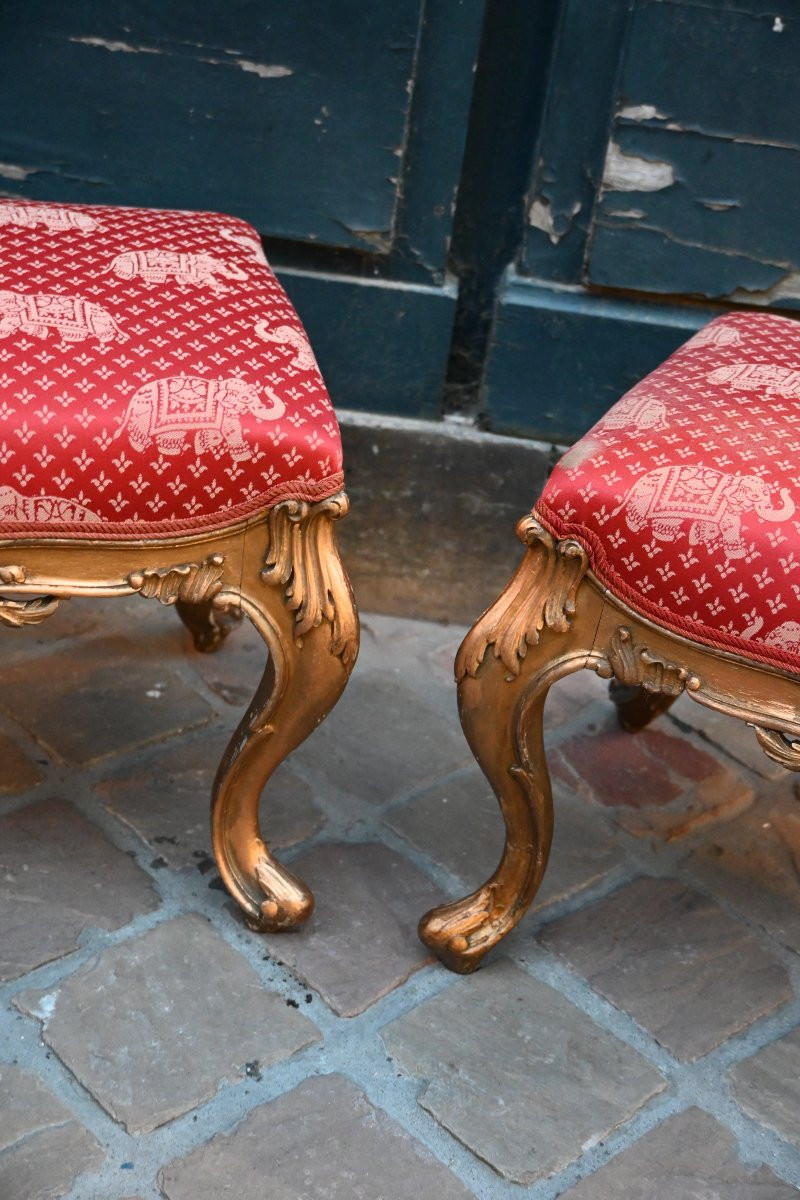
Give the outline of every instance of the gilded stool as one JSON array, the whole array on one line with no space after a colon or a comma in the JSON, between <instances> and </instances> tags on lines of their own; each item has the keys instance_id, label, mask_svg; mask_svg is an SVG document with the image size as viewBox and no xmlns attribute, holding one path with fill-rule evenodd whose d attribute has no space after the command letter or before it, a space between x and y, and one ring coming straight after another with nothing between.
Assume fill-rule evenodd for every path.
<instances>
[{"instance_id":1,"label":"gilded stool","mask_svg":"<svg viewBox=\"0 0 800 1200\"><path fill-rule=\"evenodd\" d=\"M310 914L314 899L306 886L276 861L259 832L259 794L275 767L312 731L339 698L358 652L358 625L350 588L336 549L333 523L347 512L338 425L301 322L266 262L257 232L241 220L216 214L12 201L0 202L0 622L13 627L40 623L70 596L110 597L137 594L175 607L202 651L216 648L237 616L247 615L263 638L269 655L263 679L219 766L212 804L213 844L221 876L253 927L269 930L296 926Z\"/></svg>"},{"instance_id":2,"label":"gilded stool","mask_svg":"<svg viewBox=\"0 0 800 1200\"><path fill-rule=\"evenodd\" d=\"M452 969L467 973L521 919L536 893L546 868L553 828L552 798L542 735L543 706L552 683L585 667L610 680L622 726L639 730L684 692L695 702L748 722L767 755L792 770L800 770L800 395L800 323L768 314L740 313L713 320L625 396L561 459L532 512L516 529L527 550L520 567L500 597L468 632L456 659L461 721L473 752L496 793L507 828L502 860L492 878L468 898L434 909L420 922L422 940Z\"/></svg>"}]
</instances>

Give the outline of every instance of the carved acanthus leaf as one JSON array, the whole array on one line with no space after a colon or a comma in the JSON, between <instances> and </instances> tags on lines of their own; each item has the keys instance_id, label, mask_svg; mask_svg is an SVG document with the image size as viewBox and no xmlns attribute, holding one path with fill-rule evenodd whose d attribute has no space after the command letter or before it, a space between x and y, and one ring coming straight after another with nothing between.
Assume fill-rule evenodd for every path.
<instances>
[{"instance_id":1,"label":"carved acanthus leaf","mask_svg":"<svg viewBox=\"0 0 800 1200\"><path fill-rule=\"evenodd\" d=\"M558 541L531 515L517 523L517 536L530 548L507 588L495 603L471 629L461 646L455 664L456 678L475 675L489 647L514 677L518 675L528 647L537 644L543 627L562 634L568 630L575 611L575 600L577 589L588 567L588 556L582 546L572 538Z\"/></svg>"},{"instance_id":2,"label":"carved acanthus leaf","mask_svg":"<svg viewBox=\"0 0 800 1200\"><path fill-rule=\"evenodd\" d=\"M800 741L792 739L780 731L769 729L754 725L756 736L765 754L771 759L779 763L789 770L800 771Z\"/></svg>"},{"instance_id":3,"label":"carved acanthus leaf","mask_svg":"<svg viewBox=\"0 0 800 1200\"><path fill-rule=\"evenodd\" d=\"M358 644L357 622L350 589L336 547L333 522L346 515L350 504L344 492L334 496L318 502L288 500L275 505L268 513L268 543L261 575L265 582L283 587L286 604L295 614L295 637L299 640L324 620L332 625L332 650L349 667L355 660Z\"/></svg>"},{"instance_id":4,"label":"carved acanthus leaf","mask_svg":"<svg viewBox=\"0 0 800 1200\"><path fill-rule=\"evenodd\" d=\"M630 630L622 625L612 635L606 658L599 660L595 665L596 673L604 678L614 677L622 684L643 686L645 690L677 697L684 689L695 691L702 685L700 679L684 667L661 659L643 646L635 642Z\"/></svg>"},{"instance_id":5,"label":"carved acanthus leaf","mask_svg":"<svg viewBox=\"0 0 800 1200\"><path fill-rule=\"evenodd\" d=\"M162 567L143 568L130 574L127 579L130 587L146 598L155 598L164 604L171 605L179 601L190 604L198 604L212 599L221 590L224 561L223 555L213 554L201 563L187 563Z\"/></svg>"},{"instance_id":6,"label":"carved acanthus leaf","mask_svg":"<svg viewBox=\"0 0 800 1200\"><path fill-rule=\"evenodd\" d=\"M0 622L6 625L17 627L39 624L55 612L59 604L58 598L45 596L23 601L17 601L5 598L0 598Z\"/></svg>"},{"instance_id":7,"label":"carved acanthus leaf","mask_svg":"<svg viewBox=\"0 0 800 1200\"><path fill-rule=\"evenodd\" d=\"M24 600L16 600L0 596L0 623L14 627L39 624L56 611L59 601L56 597L41 596ZM26 568L15 564L0 565L0 585L19 585L25 583L27 576Z\"/></svg>"}]
</instances>

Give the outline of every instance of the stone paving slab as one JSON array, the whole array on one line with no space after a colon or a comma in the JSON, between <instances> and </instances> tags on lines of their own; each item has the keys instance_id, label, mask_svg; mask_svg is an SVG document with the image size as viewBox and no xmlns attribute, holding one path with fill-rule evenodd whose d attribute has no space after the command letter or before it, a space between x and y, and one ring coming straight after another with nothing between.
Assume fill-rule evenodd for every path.
<instances>
[{"instance_id":1,"label":"stone paving slab","mask_svg":"<svg viewBox=\"0 0 800 1200\"><path fill-rule=\"evenodd\" d=\"M13 979L38 966L74 951L86 929L95 928L113 930L125 925L138 915L156 910L159 900L150 880L127 855L112 845L93 824L62 800L42 800L0 817L0 979Z\"/></svg>"},{"instance_id":2,"label":"stone paving slab","mask_svg":"<svg viewBox=\"0 0 800 1200\"><path fill-rule=\"evenodd\" d=\"M776 780L785 777L785 768L765 755L758 742L753 731L742 721L700 705L685 695L678 698L667 719L679 728L694 730L710 743L711 750L718 748L765 780Z\"/></svg>"},{"instance_id":3,"label":"stone paving slab","mask_svg":"<svg viewBox=\"0 0 800 1200\"><path fill-rule=\"evenodd\" d=\"M47 765L46 759L38 765L23 751L12 737L0 732L0 795L22 793L36 786L43 778L41 767Z\"/></svg>"},{"instance_id":4,"label":"stone paving slab","mask_svg":"<svg viewBox=\"0 0 800 1200\"><path fill-rule=\"evenodd\" d=\"M415 933L420 916L443 899L442 892L406 861L380 844L329 844L318 847L292 861L290 868L308 883L315 895L317 905L308 925L291 935L272 935L263 939L271 954L315 988L340 1016L354 1016L394 989L431 958Z\"/></svg>"},{"instance_id":5,"label":"stone paving slab","mask_svg":"<svg viewBox=\"0 0 800 1200\"><path fill-rule=\"evenodd\" d=\"M587 1140L596 1141L624 1122L665 1086L662 1076L636 1052L599 1027L561 995L507 961L499 961L472 977L459 981L381 1030L386 1048L404 1071L424 1081L418 1102L463 1143L506 1178L525 1185L562 1169L579 1156Z\"/></svg>"},{"instance_id":6,"label":"stone paving slab","mask_svg":"<svg viewBox=\"0 0 800 1200\"><path fill-rule=\"evenodd\" d=\"M774 1130L782 1138L800 1147L800 1028L788 1035L766 1046L754 1055L738 1064L729 1072L732 1091L739 1105L756 1120Z\"/></svg>"},{"instance_id":7,"label":"stone paving slab","mask_svg":"<svg viewBox=\"0 0 800 1200\"><path fill-rule=\"evenodd\" d=\"M541 943L567 960L596 990L629 1015L683 1062L702 1056L728 1038L794 997L784 965L760 946L742 924L730 917L714 902L674 880L640 879L603 899L546 926L539 935Z\"/></svg>"},{"instance_id":8,"label":"stone paving slab","mask_svg":"<svg viewBox=\"0 0 800 1200\"><path fill-rule=\"evenodd\" d=\"M737 1155L735 1142L730 1133L710 1116L696 1107L669 1118L594 1174L563 1194L563 1200L696 1200L796 1200L797 1189L779 1179L765 1166L753 1166L742 1163Z\"/></svg>"},{"instance_id":9,"label":"stone paving slab","mask_svg":"<svg viewBox=\"0 0 800 1200\"><path fill-rule=\"evenodd\" d=\"M403 806L392 809L385 818L388 825L407 839L421 852L430 856L463 882L465 891L479 885L489 878L499 862L504 843L504 826L497 802L480 770L475 766L451 780L431 787ZM564 787L554 788L555 830L549 866L533 906L533 911L577 893L596 882L623 863L623 853L612 823L581 797L574 798Z\"/></svg>"},{"instance_id":10,"label":"stone paving slab","mask_svg":"<svg viewBox=\"0 0 800 1200\"><path fill-rule=\"evenodd\" d=\"M327 780L340 790L367 802L382 804L398 792L410 790L428 780L472 761L472 756L460 730L436 708L426 703L402 677L383 672L354 674L338 705L296 754L298 759L319 771L321 766Z\"/></svg>"},{"instance_id":11,"label":"stone paving slab","mask_svg":"<svg viewBox=\"0 0 800 1200\"><path fill-rule=\"evenodd\" d=\"M244 1078L248 1062L266 1068L320 1039L316 1026L264 986L247 962L221 939L201 917L189 915L168 921L132 941L107 950L52 991L25 992L14 1001L21 1010L43 1021L42 1038L110 1115L132 1133L148 1132L210 1099L222 1083Z\"/></svg>"},{"instance_id":12,"label":"stone paving slab","mask_svg":"<svg viewBox=\"0 0 800 1200\"><path fill-rule=\"evenodd\" d=\"M95 785L108 810L132 828L165 863L178 869L189 867L205 872L211 868L210 802L214 777L227 740L223 732L215 729L212 737L205 729L202 734L173 740L164 747L144 752L121 766L115 765ZM287 762L280 766L268 783L262 804L264 837L273 848L285 848L310 837L322 825L322 815L314 802L312 789Z\"/></svg>"},{"instance_id":13,"label":"stone paving slab","mask_svg":"<svg viewBox=\"0 0 800 1200\"><path fill-rule=\"evenodd\" d=\"M0 1196L5 1200L50 1200L68 1193L78 1175L96 1170L102 1165L104 1154L95 1139L37 1077L12 1065L0 1064Z\"/></svg>"},{"instance_id":14,"label":"stone paving slab","mask_svg":"<svg viewBox=\"0 0 800 1200\"><path fill-rule=\"evenodd\" d=\"M686 865L689 874L703 887L765 930L780 943L800 953L800 809L785 772L781 784L771 786L763 802L734 822L716 828L710 838L690 856Z\"/></svg>"},{"instance_id":15,"label":"stone paving slab","mask_svg":"<svg viewBox=\"0 0 800 1200\"><path fill-rule=\"evenodd\" d=\"M173 669L154 655L143 655L141 645L121 636L65 645L56 653L38 658L35 672L24 659L5 668L0 705L37 739L69 764L85 765L110 754L163 739L207 722L212 712L198 693L188 687Z\"/></svg>"},{"instance_id":16,"label":"stone paving slab","mask_svg":"<svg viewBox=\"0 0 800 1200\"><path fill-rule=\"evenodd\" d=\"M264 642L245 621L215 655L198 655L174 611L134 596L123 601L69 603L42 627L5 633L5 660L46 690L51 662L71 654L77 678L102 681L107 646L121 643L120 679L151 666L172 676L205 706L202 723L187 732L167 693L147 698L161 714L154 738L141 745L124 726L97 764L52 764L13 719L0 716L0 793L7 814L38 771L35 797L74 799L89 821L70 806L32 825L15 850L0 822L1 883L22 885L13 937L34 939L76 918L68 938L45 955L44 984L16 978L5 990L49 1027L43 1031L10 1002L0 1008L0 1057L37 1083L70 1069L76 1110L18 1138L0 1095L0 1169L24 1146L8 1188L0 1174L0 1200L27 1200L69 1192L69 1200L154 1198L159 1165L179 1198L234 1195L298 1196L298 1177L312 1199L365 1193L369 1200L435 1194L509 1200L516 1175L531 1180L527 1200L555 1200L551 1169L582 1172L604 1161L603 1132L615 1128L616 1157L580 1184L580 1197L634 1197L642 1179L648 1200L784 1199L783 1175L800 1185L797 1088L797 1010L780 1010L786 975L769 976L785 946L800 951L800 814L789 774L774 773L742 723L720 718L720 729L736 732L728 754L717 748L713 716L684 698L643 737L624 737L625 755L638 745L648 777L677 788L674 813L652 786L643 809L622 803L620 760L608 754L609 803L599 804L590 767L581 776L559 759L559 746L589 744L614 723L605 683L586 670L559 682L548 698L544 724L556 781L556 846L536 907L555 899L599 937L625 1000L656 1006L663 978L690 1040L738 1036L719 1065L672 1063L666 1102L715 1104L741 1140L703 1114L662 1119L643 1139L635 1115L665 1083L647 1058L662 1062L655 1023L635 1033L641 1057L587 1017L585 971L554 970L551 990L501 959L463 980L430 965L414 933L418 917L440 898L405 855L470 886L491 873L502 842L500 815L458 727L451 664L464 630L368 614L353 686L354 708L332 716L266 788L264 832L278 848L319 837L293 861L318 893L313 923L299 934L266 939L243 932L237 909L221 890L208 851L208 796L217 758L264 669ZM618 963L607 918L581 891L613 876L629 880L644 869L660 877L686 871L733 914L720 934L705 912L651 909L654 934L644 955L623 935ZM149 933L158 894L129 856L110 846L93 821L108 829L110 814L145 839L170 909ZM724 793L728 772L757 786L758 800L738 815L691 799L711 781ZM782 1011L781 1039L766 1046L758 1016ZM14 1120L39 1111L12 1078ZM760 975L736 913L752 928L768 969ZM380 1019L399 1047L394 1059L384 1054L374 1026ZM664 840L670 823L691 818L691 840ZM192 912L198 907L230 926L230 942ZM647 842L628 838L623 819L646 822ZM369 1081L369 1101L347 1079L328 1082L331 1071ZM82 966L58 957L78 945L92 952ZM143 1130L168 1122L160 1132L129 1138L118 1121ZM120 933L109 947L103 924L112 911ZM752 776L745 746L768 769ZM58 721L74 701L67 677ZM86 1186L72 1183L83 1169L101 1174ZM305 996L281 961L311 985ZM202 929L199 951L182 922ZM301 1174L319 1142L318 1168ZM632 905L645 926L648 906ZM716 1026L717 987L724 1030ZM368 1011L382 997L384 1017Z\"/></svg>"},{"instance_id":17,"label":"stone paving slab","mask_svg":"<svg viewBox=\"0 0 800 1200\"><path fill-rule=\"evenodd\" d=\"M637 836L654 836L670 840L678 839L720 819L731 819L751 806L755 794L751 785L738 771L686 737L673 736L665 717L634 736L620 729L612 712L597 727L591 727L560 743L553 762L554 774L565 781L574 780L587 796L609 809L622 828Z\"/></svg>"},{"instance_id":18,"label":"stone paving slab","mask_svg":"<svg viewBox=\"0 0 800 1200\"><path fill-rule=\"evenodd\" d=\"M168 1200L216 1200L225 1193L243 1200L419 1200L425 1196L443 1200L467 1200L472 1194L440 1163L383 1112L375 1108L351 1082L339 1075L307 1079L296 1090L256 1109L232 1133L220 1135L182 1160L177 1160L160 1172L158 1183Z\"/></svg>"}]
</instances>

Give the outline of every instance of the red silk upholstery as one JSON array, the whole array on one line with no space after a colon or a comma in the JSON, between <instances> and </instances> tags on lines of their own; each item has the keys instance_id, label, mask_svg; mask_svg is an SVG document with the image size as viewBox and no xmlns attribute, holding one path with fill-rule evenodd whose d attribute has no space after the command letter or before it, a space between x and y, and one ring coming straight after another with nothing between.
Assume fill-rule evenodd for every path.
<instances>
[{"instance_id":1,"label":"red silk upholstery","mask_svg":"<svg viewBox=\"0 0 800 1200\"><path fill-rule=\"evenodd\" d=\"M768 314L740 313L713 320L625 396L561 459L533 512L558 538L574 537L589 551L592 572L622 601L653 622L700 642L800 674L800 323Z\"/></svg>"},{"instance_id":2,"label":"red silk upholstery","mask_svg":"<svg viewBox=\"0 0 800 1200\"><path fill-rule=\"evenodd\" d=\"M0 200L0 535L105 539L171 536L229 525L287 498L319 500L342 488L341 445L333 409L300 321L264 258L257 233L242 220L217 214L76 205L59 205Z\"/></svg>"}]
</instances>

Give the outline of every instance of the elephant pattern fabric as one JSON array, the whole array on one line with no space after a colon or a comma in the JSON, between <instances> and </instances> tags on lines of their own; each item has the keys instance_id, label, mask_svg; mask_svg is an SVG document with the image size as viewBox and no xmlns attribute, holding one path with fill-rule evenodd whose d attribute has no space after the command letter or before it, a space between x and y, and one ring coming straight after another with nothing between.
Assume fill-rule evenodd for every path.
<instances>
[{"instance_id":1,"label":"elephant pattern fabric","mask_svg":"<svg viewBox=\"0 0 800 1200\"><path fill-rule=\"evenodd\" d=\"M800 322L767 313L730 313L708 324L625 396L560 460L533 512L558 538L576 538L589 553L592 571L607 588L639 614L688 638L800 674L800 541Z\"/></svg>"},{"instance_id":2,"label":"elephant pattern fabric","mask_svg":"<svg viewBox=\"0 0 800 1200\"><path fill-rule=\"evenodd\" d=\"M304 328L265 259L258 233L244 221L223 215L88 205L62 205L0 199L0 536L85 537L88 522L96 540L167 536L221 527L263 511L283 499L321 500L341 489L343 482L339 428Z\"/></svg>"}]
</instances>

